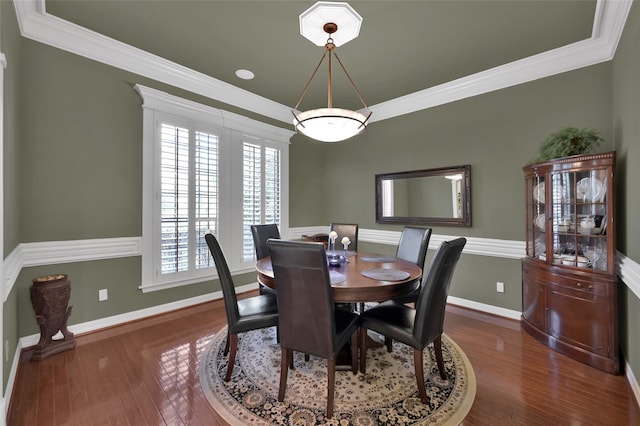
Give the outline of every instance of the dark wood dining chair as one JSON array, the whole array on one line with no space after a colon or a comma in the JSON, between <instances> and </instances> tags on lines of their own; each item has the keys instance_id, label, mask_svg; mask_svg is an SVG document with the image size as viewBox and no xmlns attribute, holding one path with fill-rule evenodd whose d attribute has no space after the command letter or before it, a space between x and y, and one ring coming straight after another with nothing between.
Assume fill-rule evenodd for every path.
<instances>
[{"instance_id":1,"label":"dark wood dining chair","mask_svg":"<svg viewBox=\"0 0 640 426\"><path fill-rule=\"evenodd\" d=\"M432 229L428 228L405 226L402 231L396 253L396 258L417 264L422 270L424 276L425 261L430 239L432 233ZM422 286L418 285L415 290L411 293L395 300L402 303L416 303Z\"/></svg>"},{"instance_id":2,"label":"dark wood dining chair","mask_svg":"<svg viewBox=\"0 0 640 426\"><path fill-rule=\"evenodd\" d=\"M216 237L210 233L206 233L205 239L215 263L223 293L228 327L224 355L229 354L228 364L225 381L230 380L234 365L237 351L238 333L275 326L277 326L279 321L276 294L266 294L238 300L236 295L234 283L225 258Z\"/></svg>"},{"instance_id":3,"label":"dark wood dining chair","mask_svg":"<svg viewBox=\"0 0 640 426\"><path fill-rule=\"evenodd\" d=\"M443 359L441 338L443 331L443 325L447 296L454 271L466 242L466 238L458 238L454 240L443 242L433 257L427 274L423 279L419 296L414 309L406 305L395 301L387 301L367 310L361 314L360 345L364 347L367 330L373 330L387 337L401 342L414 348L414 365L418 389L421 400L424 404L428 403L424 384L423 355L425 348L432 342L441 379L446 380L446 374ZM362 373L366 373L366 351L360 351L360 369Z\"/></svg>"},{"instance_id":4,"label":"dark wood dining chair","mask_svg":"<svg viewBox=\"0 0 640 426\"><path fill-rule=\"evenodd\" d=\"M319 357L327 360L327 374L328 378L326 415L329 419L333 415L336 356L351 338L351 357L353 374L357 374L357 343L358 315L350 311L335 309L333 300L325 249L323 244L273 240L268 242L274 274L280 317L279 327L281 352L281 373L278 400L284 401L288 372L295 351Z\"/></svg>"},{"instance_id":5,"label":"dark wood dining chair","mask_svg":"<svg viewBox=\"0 0 640 426\"><path fill-rule=\"evenodd\" d=\"M358 224L336 223L331 223L330 228L330 232L335 231L338 236L335 242L335 250L344 250L341 241L345 236L349 238L351 242L349 246L348 245L348 250L357 252L358 240L358 231L359 227Z\"/></svg>"},{"instance_id":6,"label":"dark wood dining chair","mask_svg":"<svg viewBox=\"0 0 640 426\"><path fill-rule=\"evenodd\" d=\"M256 259L259 260L270 255L267 246L267 241L271 238L279 239L281 238L277 224L257 224L250 227L252 233L255 249ZM259 294L275 294L275 290L260 283L259 288Z\"/></svg>"}]
</instances>

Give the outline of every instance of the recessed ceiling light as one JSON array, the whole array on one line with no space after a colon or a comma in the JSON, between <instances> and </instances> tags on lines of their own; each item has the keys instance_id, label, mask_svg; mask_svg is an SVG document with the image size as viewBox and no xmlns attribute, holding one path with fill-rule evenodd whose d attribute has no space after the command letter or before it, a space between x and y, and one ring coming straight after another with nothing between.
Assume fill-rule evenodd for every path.
<instances>
[{"instance_id":1,"label":"recessed ceiling light","mask_svg":"<svg viewBox=\"0 0 640 426\"><path fill-rule=\"evenodd\" d=\"M254 73L248 70L244 69L239 69L237 70L236 70L235 74L238 78L246 80L250 80L254 78L255 77Z\"/></svg>"}]
</instances>

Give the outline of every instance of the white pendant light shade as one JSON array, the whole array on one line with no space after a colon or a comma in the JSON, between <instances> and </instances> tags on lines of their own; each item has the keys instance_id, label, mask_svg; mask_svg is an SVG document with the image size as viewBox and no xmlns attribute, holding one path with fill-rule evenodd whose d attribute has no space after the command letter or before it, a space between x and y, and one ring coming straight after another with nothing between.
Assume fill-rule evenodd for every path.
<instances>
[{"instance_id":1,"label":"white pendant light shade","mask_svg":"<svg viewBox=\"0 0 640 426\"><path fill-rule=\"evenodd\" d=\"M365 130L366 126L367 117L359 112L340 108L321 108L303 112L299 114L294 118L293 123L297 131L313 139L324 142L339 142L345 140L361 133Z\"/></svg>"}]
</instances>

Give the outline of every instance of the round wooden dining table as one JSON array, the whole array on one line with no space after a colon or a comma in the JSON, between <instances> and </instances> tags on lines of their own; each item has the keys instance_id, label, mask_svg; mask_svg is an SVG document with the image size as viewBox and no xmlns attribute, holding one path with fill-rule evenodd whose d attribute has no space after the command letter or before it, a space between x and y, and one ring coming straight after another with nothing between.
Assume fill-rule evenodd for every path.
<instances>
[{"instance_id":1,"label":"round wooden dining table","mask_svg":"<svg viewBox=\"0 0 640 426\"><path fill-rule=\"evenodd\" d=\"M422 269L414 263L374 253L348 252L346 256L347 261L336 266L329 266L333 298L334 302L346 303L377 302L397 298L409 294L418 287L422 273ZM271 288L275 288L274 276L270 257L266 257L257 261L258 282ZM344 252L336 252L336 253L344 256Z\"/></svg>"}]
</instances>

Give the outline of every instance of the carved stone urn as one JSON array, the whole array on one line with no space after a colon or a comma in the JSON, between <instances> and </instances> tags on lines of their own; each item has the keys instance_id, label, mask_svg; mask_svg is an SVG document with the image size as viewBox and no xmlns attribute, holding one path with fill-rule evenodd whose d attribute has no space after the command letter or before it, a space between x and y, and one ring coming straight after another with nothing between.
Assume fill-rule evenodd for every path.
<instances>
[{"instance_id":1,"label":"carved stone urn","mask_svg":"<svg viewBox=\"0 0 640 426\"><path fill-rule=\"evenodd\" d=\"M67 322L72 310L68 305L71 291L70 282L66 274L60 274L40 277L33 280L33 284L30 290L32 304L40 330L40 338L31 357L31 361L38 361L60 352L75 348L74 335L67 328ZM64 338L54 340L53 338L60 330Z\"/></svg>"}]
</instances>

